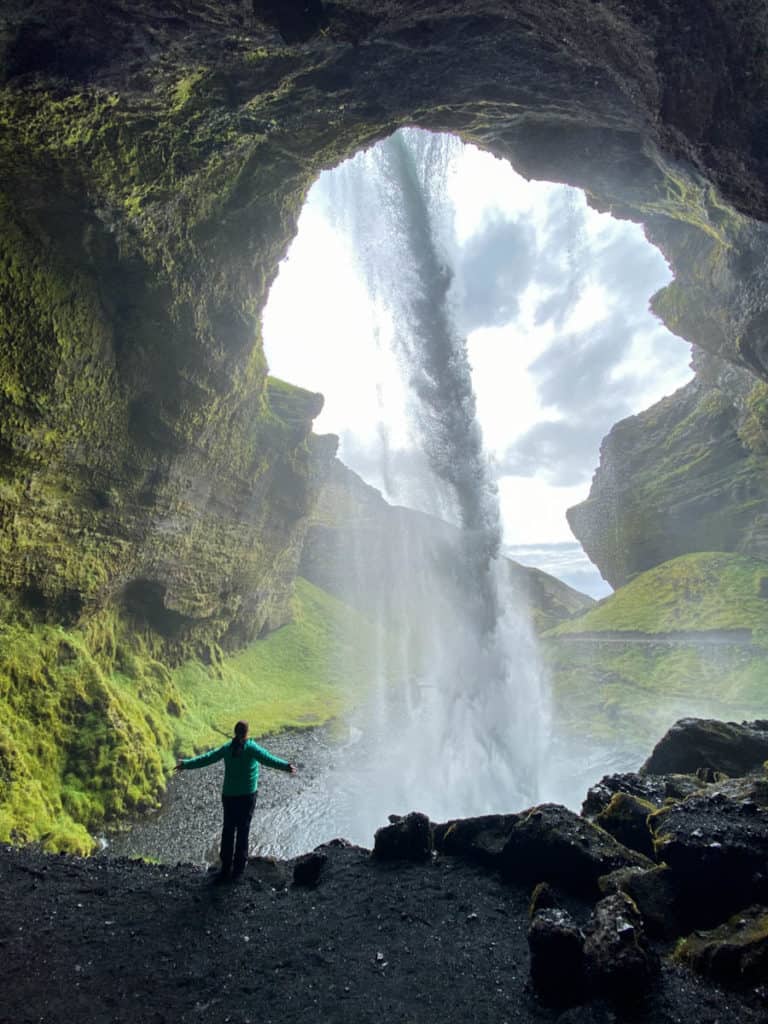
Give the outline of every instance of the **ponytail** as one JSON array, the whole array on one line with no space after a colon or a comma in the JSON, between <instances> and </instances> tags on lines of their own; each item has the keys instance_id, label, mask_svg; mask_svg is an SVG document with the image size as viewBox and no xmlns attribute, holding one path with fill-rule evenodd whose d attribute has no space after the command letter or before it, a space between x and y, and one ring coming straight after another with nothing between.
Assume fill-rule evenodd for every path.
<instances>
[{"instance_id":1,"label":"ponytail","mask_svg":"<svg viewBox=\"0 0 768 1024\"><path fill-rule=\"evenodd\" d=\"M236 723L234 730L234 736L231 743L231 749L233 757L239 756L245 745L248 735L249 728L247 722L241 720Z\"/></svg>"}]
</instances>

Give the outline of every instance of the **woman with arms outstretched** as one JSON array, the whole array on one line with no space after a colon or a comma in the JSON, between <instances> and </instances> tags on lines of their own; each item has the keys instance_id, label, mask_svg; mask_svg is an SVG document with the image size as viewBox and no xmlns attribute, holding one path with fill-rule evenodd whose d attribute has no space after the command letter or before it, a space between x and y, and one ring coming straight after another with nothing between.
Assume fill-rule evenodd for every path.
<instances>
[{"instance_id":1,"label":"woman with arms outstretched","mask_svg":"<svg viewBox=\"0 0 768 1024\"><path fill-rule=\"evenodd\" d=\"M223 880L239 877L244 871L248 857L249 831L257 794L260 764L295 774L297 770L295 766L271 754L248 737L248 722L238 721L235 726L233 740L196 757L177 760L176 771L200 768L223 759L225 767L222 795L224 819L223 823L220 854L222 867L219 877Z\"/></svg>"}]
</instances>

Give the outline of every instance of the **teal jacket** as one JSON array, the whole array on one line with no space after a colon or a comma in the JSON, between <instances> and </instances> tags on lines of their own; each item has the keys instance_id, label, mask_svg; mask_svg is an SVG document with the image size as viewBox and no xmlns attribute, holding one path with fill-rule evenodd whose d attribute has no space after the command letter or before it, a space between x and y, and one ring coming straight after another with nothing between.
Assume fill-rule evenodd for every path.
<instances>
[{"instance_id":1,"label":"teal jacket","mask_svg":"<svg viewBox=\"0 0 768 1024\"><path fill-rule=\"evenodd\" d=\"M222 791L222 796L234 796L249 795L257 791L258 785L260 763L270 767L286 771L290 769L289 762L276 757L249 739L235 757L233 753L231 740L219 747L193 758L183 759L181 763L182 770L200 768L223 759L225 764L224 781Z\"/></svg>"}]
</instances>

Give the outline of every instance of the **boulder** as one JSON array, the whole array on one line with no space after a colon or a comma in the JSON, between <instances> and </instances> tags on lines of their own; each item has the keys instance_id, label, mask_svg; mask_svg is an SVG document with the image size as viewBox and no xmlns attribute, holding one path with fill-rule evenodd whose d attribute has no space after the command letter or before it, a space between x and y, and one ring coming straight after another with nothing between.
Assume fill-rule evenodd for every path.
<instances>
[{"instance_id":1,"label":"boulder","mask_svg":"<svg viewBox=\"0 0 768 1024\"><path fill-rule=\"evenodd\" d=\"M607 896L621 891L631 898L640 913L646 933L649 937L668 940L684 934L688 927L681 915L679 893L672 873L668 867L656 867L648 870L629 868L621 869L601 878L599 882L600 891Z\"/></svg>"},{"instance_id":2,"label":"boulder","mask_svg":"<svg viewBox=\"0 0 768 1024\"><path fill-rule=\"evenodd\" d=\"M676 949L676 958L698 972L724 984L740 987L764 983L768 975L768 906L754 906L738 914L716 929L694 933L686 938Z\"/></svg>"},{"instance_id":3,"label":"boulder","mask_svg":"<svg viewBox=\"0 0 768 1024\"><path fill-rule=\"evenodd\" d=\"M503 850L507 843L513 826L521 816L514 814L506 815L489 815L472 818L454 820L433 826L434 844L436 850L440 853L472 859L491 866L498 865Z\"/></svg>"},{"instance_id":4,"label":"boulder","mask_svg":"<svg viewBox=\"0 0 768 1024\"><path fill-rule=\"evenodd\" d=\"M590 990L622 1003L633 1003L645 998L659 968L658 959L647 944L640 914L634 903L626 894L620 892L598 901L586 931L584 947L585 968Z\"/></svg>"},{"instance_id":5,"label":"boulder","mask_svg":"<svg viewBox=\"0 0 768 1024\"><path fill-rule=\"evenodd\" d=\"M590 788L582 805L582 814L591 820L595 819L617 793L624 793L646 801L656 807L660 807L668 802L682 799L703 788L701 780L692 774L660 774L621 773L606 776Z\"/></svg>"},{"instance_id":6,"label":"boulder","mask_svg":"<svg viewBox=\"0 0 768 1024\"><path fill-rule=\"evenodd\" d=\"M682 912L692 926L711 927L750 904L768 901L768 807L749 797L752 788L726 785L718 791L692 796L683 802L656 812L649 817L649 824L654 834L657 856L669 866L680 895ZM728 793L738 792L738 799Z\"/></svg>"},{"instance_id":7,"label":"boulder","mask_svg":"<svg viewBox=\"0 0 768 1024\"><path fill-rule=\"evenodd\" d=\"M298 858L294 864L293 875L293 881L295 885L309 887L316 885L325 866L328 858L326 854L319 849Z\"/></svg>"},{"instance_id":8,"label":"boulder","mask_svg":"<svg viewBox=\"0 0 768 1024\"><path fill-rule=\"evenodd\" d=\"M589 896L597 895L599 877L619 868L632 866L651 867L652 863L648 858L621 845L609 834L563 806L552 804L545 804L533 808L519 817L513 824L507 841L500 855L500 866L503 874L508 880L545 881L561 885L567 890Z\"/></svg>"},{"instance_id":9,"label":"boulder","mask_svg":"<svg viewBox=\"0 0 768 1024\"><path fill-rule=\"evenodd\" d=\"M564 1007L580 1002L584 996L584 935L570 915L564 910L557 908L545 908L537 911L533 916L528 933L531 979L538 998L544 1005Z\"/></svg>"},{"instance_id":10,"label":"boulder","mask_svg":"<svg viewBox=\"0 0 768 1024\"><path fill-rule=\"evenodd\" d=\"M395 860L400 859L421 861L430 859L434 848L432 826L428 817L421 812L412 812L402 817L391 816L391 824L377 830L375 834L373 856L381 860Z\"/></svg>"},{"instance_id":11,"label":"boulder","mask_svg":"<svg viewBox=\"0 0 768 1024\"><path fill-rule=\"evenodd\" d=\"M605 808L596 816L595 823L609 833L623 845L650 858L654 856L653 840L647 822L649 815L657 809L653 804L642 798L625 793L615 793Z\"/></svg>"},{"instance_id":12,"label":"boulder","mask_svg":"<svg viewBox=\"0 0 768 1024\"><path fill-rule=\"evenodd\" d=\"M703 770L713 777L716 772L730 776L740 776L759 769L768 758L768 720L741 724L704 719L683 719L674 724L656 746L640 771L653 775L669 773L695 773Z\"/></svg>"}]
</instances>

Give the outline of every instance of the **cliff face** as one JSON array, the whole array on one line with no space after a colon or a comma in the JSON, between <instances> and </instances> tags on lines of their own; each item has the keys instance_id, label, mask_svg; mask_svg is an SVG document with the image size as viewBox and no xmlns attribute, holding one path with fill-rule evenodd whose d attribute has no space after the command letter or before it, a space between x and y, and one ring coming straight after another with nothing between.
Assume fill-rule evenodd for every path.
<instances>
[{"instance_id":1,"label":"cliff face","mask_svg":"<svg viewBox=\"0 0 768 1024\"><path fill-rule=\"evenodd\" d=\"M306 516L334 445L308 435L318 399L268 382L257 320L309 185L320 171L405 124L454 132L508 160L526 175L585 187L594 206L643 222L672 265L676 279L654 302L671 327L724 360L764 380L768 373L765 221L768 217L766 11L747 0L588 4L575 0L468 0L464 2L379 0L185 3L7 0L0 28L0 621L22 620L41 632L23 632L0 650L0 697L14 713L0 716L0 802L29 806L18 751L29 751L25 779L45 778L39 797L50 819L61 811L50 790L68 777L70 813L80 820L92 749L118 773L109 790L133 788L129 806L159 782L161 764L142 782L142 766L157 756L165 710L179 705L162 672L189 653L238 643L281 622ZM87 712L92 742L73 754L69 740L36 742L64 720L76 744ZM745 438L760 442L763 391L750 394ZM58 640L57 624L76 624L75 656ZM82 655L92 686L79 694L72 678ZM144 719L149 694L159 707L153 727ZM120 759L121 742L141 763ZM147 644L137 654L127 636Z\"/></svg>"},{"instance_id":2,"label":"cliff face","mask_svg":"<svg viewBox=\"0 0 768 1024\"><path fill-rule=\"evenodd\" d=\"M388 505L379 492L368 485L336 459L320 494L317 505L311 516L299 568L300 574L346 603L394 627L417 616L423 602L437 591L447 592L463 584L455 575L460 556L459 531L444 521L410 509ZM542 631L591 608L595 601L542 571L505 559L513 590L530 610L536 627Z\"/></svg>"},{"instance_id":3,"label":"cliff face","mask_svg":"<svg viewBox=\"0 0 768 1024\"><path fill-rule=\"evenodd\" d=\"M691 383L644 412L617 423L603 441L599 464L587 500L568 511L569 524L589 555L614 588L624 585L634 576L679 555L699 551L734 551L765 559L768 554L768 452L766 445L765 386L749 373L699 351L695 358L696 376Z\"/></svg>"},{"instance_id":4,"label":"cliff face","mask_svg":"<svg viewBox=\"0 0 768 1024\"><path fill-rule=\"evenodd\" d=\"M1 254L0 441L4 458L0 497L6 594L36 615L60 621L86 618L109 602L157 629L173 649L176 636L234 642L279 623L296 546L293 528L306 509L310 482L328 454L306 439L313 401L300 399L291 417L303 422L303 434L281 425L269 403L256 320L307 188L319 170L406 123L450 131L508 158L525 174L585 186L596 206L643 221L672 264L678 279L655 300L669 324L727 359L762 375L766 369L765 227L753 219L768 216L764 115L768 76L762 50L766 14L750 4L620 4L463 2L404 5L387 0L328 3L188 4L170 9L145 2L83 3L65 10L47 0L5 4L0 43Z\"/></svg>"}]
</instances>

